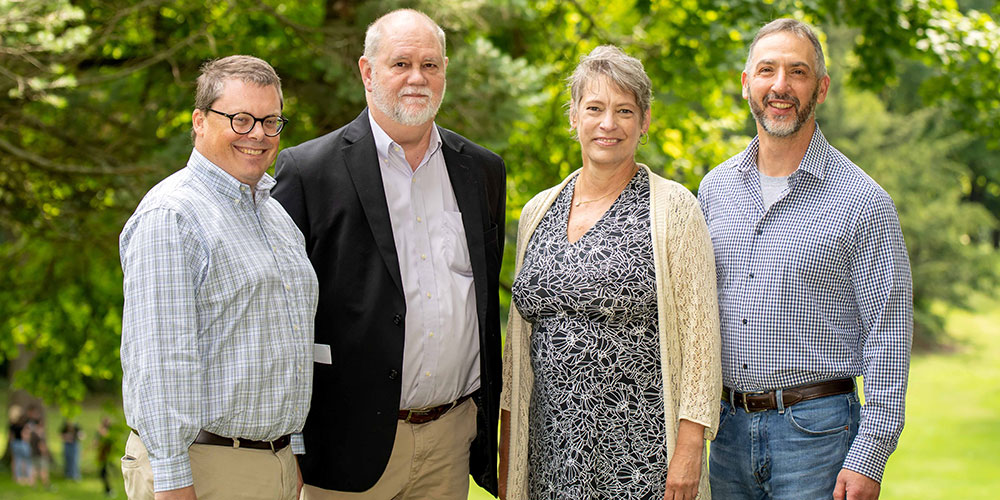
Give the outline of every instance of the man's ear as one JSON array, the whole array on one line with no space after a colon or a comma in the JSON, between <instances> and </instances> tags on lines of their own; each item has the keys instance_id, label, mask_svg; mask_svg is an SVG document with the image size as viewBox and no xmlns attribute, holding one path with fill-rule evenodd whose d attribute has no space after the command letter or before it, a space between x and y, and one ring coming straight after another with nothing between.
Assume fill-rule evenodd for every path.
<instances>
[{"instance_id":1,"label":"man's ear","mask_svg":"<svg viewBox=\"0 0 1000 500\"><path fill-rule=\"evenodd\" d=\"M372 67L371 63L366 56L362 56L359 60L358 63L361 76L364 86L367 92L373 92L373 88L371 84L372 78Z\"/></svg>"},{"instance_id":2,"label":"man's ear","mask_svg":"<svg viewBox=\"0 0 1000 500\"><path fill-rule=\"evenodd\" d=\"M196 136L204 135L204 130L206 126L205 121L207 118L206 114L200 109L195 109L192 113L192 126Z\"/></svg>"}]
</instances>

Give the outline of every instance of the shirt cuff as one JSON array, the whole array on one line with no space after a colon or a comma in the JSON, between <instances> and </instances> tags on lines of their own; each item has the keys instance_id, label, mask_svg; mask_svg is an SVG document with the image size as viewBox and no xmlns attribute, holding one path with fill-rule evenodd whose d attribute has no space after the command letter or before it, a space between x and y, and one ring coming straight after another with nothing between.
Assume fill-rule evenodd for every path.
<instances>
[{"instance_id":1,"label":"shirt cuff","mask_svg":"<svg viewBox=\"0 0 1000 500\"><path fill-rule=\"evenodd\" d=\"M889 457L893 450L881 443L869 439L858 433L845 460L843 467L863 475L881 483L883 472Z\"/></svg>"},{"instance_id":2,"label":"shirt cuff","mask_svg":"<svg viewBox=\"0 0 1000 500\"><path fill-rule=\"evenodd\" d=\"M291 436L291 446L293 454L298 455L302 455L306 453L304 442L304 439L302 433L292 433Z\"/></svg>"},{"instance_id":3,"label":"shirt cuff","mask_svg":"<svg viewBox=\"0 0 1000 500\"><path fill-rule=\"evenodd\" d=\"M150 458L153 476L154 486L154 492L159 492L182 488L193 485L193 477L191 471L189 456L186 451L182 455L161 459Z\"/></svg>"}]
</instances>

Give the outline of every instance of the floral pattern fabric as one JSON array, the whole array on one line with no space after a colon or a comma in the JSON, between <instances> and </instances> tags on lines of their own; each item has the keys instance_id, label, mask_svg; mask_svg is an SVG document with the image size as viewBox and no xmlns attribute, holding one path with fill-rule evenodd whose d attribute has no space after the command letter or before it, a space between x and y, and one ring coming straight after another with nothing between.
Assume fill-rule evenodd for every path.
<instances>
[{"instance_id":1,"label":"floral pattern fabric","mask_svg":"<svg viewBox=\"0 0 1000 500\"><path fill-rule=\"evenodd\" d=\"M660 350L657 326L657 300L649 210L649 177L641 168L607 212L575 244L567 241L568 218L576 179L571 180L540 222L529 243L520 272L515 280L512 299L523 317L533 325L530 341L531 363L535 375L529 413L528 488L532 499L576 498L657 499L663 496L668 461L666 444Z\"/></svg>"}]
</instances>

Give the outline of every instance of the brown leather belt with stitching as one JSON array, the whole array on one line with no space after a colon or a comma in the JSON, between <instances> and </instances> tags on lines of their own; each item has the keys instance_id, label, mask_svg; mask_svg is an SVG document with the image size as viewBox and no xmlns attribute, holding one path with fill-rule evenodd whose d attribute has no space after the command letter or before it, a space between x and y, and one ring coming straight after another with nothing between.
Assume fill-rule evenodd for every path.
<instances>
[{"instance_id":1,"label":"brown leather belt with stitching","mask_svg":"<svg viewBox=\"0 0 1000 500\"><path fill-rule=\"evenodd\" d=\"M846 378L821 382L782 390L782 398L783 406L787 407L803 401L829 396L850 393L854 391L854 379ZM753 392L746 393L736 392L723 386L722 400L748 412L754 412L778 409L776 395L778 391Z\"/></svg>"},{"instance_id":2,"label":"brown leather belt with stitching","mask_svg":"<svg viewBox=\"0 0 1000 500\"><path fill-rule=\"evenodd\" d=\"M398 419L413 424L422 424L436 420L452 409L469 399L472 395L467 395L458 399L453 402L433 407L417 409L400 409L398 415Z\"/></svg>"},{"instance_id":3,"label":"brown leather belt with stitching","mask_svg":"<svg viewBox=\"0 0 1000 500\"><path fill-rule=\"evenodd\" d=\"M231 438L225 437L203 430L201 430L195 439L194 443L211 445L228 446L235 448L246 448L270 450L276 452L284 448L290 444L290 435L285 435L273 441L257 441L239 438Z\"/></svg>"},{"instance_id":4,"label":"brown leather belt with stitching","mask_svg":"<svg viewBox=\"0 0 1000 500\"><path fill-rule=\"evenodd\" d=\"M226 446L237 448L263 449L275 452L279 451L290 444L290 435L284 435L273 441L257 441L239 438L230 438L221 436L201 429L195 439L193 444L200 444ZM138 436L139 432L134 429L129 429Z\"/></svg>"}]
</instances>

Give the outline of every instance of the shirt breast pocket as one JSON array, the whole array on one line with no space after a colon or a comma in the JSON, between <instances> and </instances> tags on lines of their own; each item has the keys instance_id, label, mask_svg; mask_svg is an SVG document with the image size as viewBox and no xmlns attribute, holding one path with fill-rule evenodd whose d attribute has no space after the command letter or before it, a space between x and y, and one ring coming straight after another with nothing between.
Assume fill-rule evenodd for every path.
<instances>
[{"instance_id":1,"label":"shirt breast pocket","mask_svg":"<svg viewBox=\"0 0 1000 500\"><path fill-rule=\"evenodd\" d=\"M466 276L472 276L472 270L467 241L461 212L444 211L442 215L442 252L449 269L454 272Z\"/></svg>"}]
</instances>

